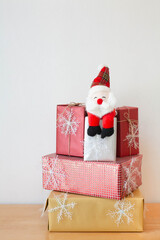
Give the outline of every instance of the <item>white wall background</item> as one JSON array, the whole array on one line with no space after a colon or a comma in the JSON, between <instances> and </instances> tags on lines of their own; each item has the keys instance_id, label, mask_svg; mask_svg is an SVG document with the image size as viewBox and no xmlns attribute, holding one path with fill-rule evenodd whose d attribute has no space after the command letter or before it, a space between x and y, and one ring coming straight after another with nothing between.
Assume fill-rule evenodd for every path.
<instances>
[{"instance_id":1,"label":"white wall background","mask_svg":"<svg viewBox=\"0 0 160 240\"><path fill-rule=\"evenodd\" d=\"M0 203L42 203L46 194L42 188L41 167L41 156L55 151L56 117L56 104L74 101L84 102L92 80L99 64L104 63L110 67L111 77L111 87L118 100L118 106L127 105L138 106L141 129L141 151L144 155L143 164L143 185L141 189L147 202L160 202L160 134L160 113L159 108L160 102L160 0L150 0L18 0L0 0L0 44L1 48L0 59L0 97L0 176Z\"/></svg>"}]
</instances>

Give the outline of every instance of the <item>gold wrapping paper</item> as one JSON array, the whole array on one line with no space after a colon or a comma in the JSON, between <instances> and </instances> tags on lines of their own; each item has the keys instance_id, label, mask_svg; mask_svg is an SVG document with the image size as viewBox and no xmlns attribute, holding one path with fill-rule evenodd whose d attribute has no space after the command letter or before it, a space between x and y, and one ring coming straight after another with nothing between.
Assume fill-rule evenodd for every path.
<instances>
[{"instance_id":1,"label":"gold wrapping paper","mask_svg":"<svg viewBox=\"0 0 160 240\"><path fill-rule=\"evenodd\" d=\"M116 231L114 232L122 231L126 232L133 231L143 231L143 210L144 200L138 188L137 190L133 192L133 196L129 196L124 199L119 201L115 200L95 197L85 196L74 194L67 194L54 191L50 195L47 201L46 207L48 207L49 231Z\"/></svg>"}]
</instances>

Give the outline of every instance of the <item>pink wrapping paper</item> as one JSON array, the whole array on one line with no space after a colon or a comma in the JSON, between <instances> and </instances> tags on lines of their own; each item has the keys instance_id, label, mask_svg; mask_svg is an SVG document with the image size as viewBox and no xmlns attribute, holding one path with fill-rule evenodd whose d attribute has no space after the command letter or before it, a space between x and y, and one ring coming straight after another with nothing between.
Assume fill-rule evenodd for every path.
<instances>
[{"instance_id":1,"label":"pink wrapping paper","mask_svg":"<svg viewBox=\"0 0 160 240\"><path fill-rule=\"evenodd\" d=\"M44 189L61 191L86 195L94 196L119 200L129 194L137 188L142 184L141 173L141 169L142 155L131 156L122 158L117 158L117 162L89 162L85 161L81 158L58 155L54 154L50 154L42 158L43 178L43 187Z\"/></svg>"},{"instance_id":2,"label":"pink wrapping paper","mask_svg":"<svg viewBox=\"0 0 160 240\"><path fill-rule=\"evenodd\" d=\"M84 134L85 114L85 107L83 106L74 106L62 105L58 105L57 108L57 121L56 142L56 153L59 154L67 155L72 156L83 157L83 148Z\"/></svg>"}]
</instances>

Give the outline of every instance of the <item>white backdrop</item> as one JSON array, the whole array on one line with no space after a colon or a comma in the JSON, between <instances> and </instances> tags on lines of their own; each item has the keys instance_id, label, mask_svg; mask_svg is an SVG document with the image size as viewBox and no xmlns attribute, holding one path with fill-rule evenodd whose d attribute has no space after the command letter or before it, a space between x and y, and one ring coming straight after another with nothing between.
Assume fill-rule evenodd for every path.
<instances>
[{"instance_id":1,"label":"white backdrop","mask_svg":"<svg viewBox=\"0 0 160 240\"><path fill-rule=\"evenodd\" d=\"M1 98L0 103L0 115L0 203L42 203L47 193L42 189L41 166L41 156L55 151L56 117L56 104L73 101L84 102L91 83L97 71L97 66L103 62L110 67L111 79L111 87L118 100L118 105L139 106L139 116L141 128L140 150L144 154L143 163L143 184L141 189L147 202L160 202L160 148L159 144L160 122L159 102L160 76L160 0L150 0L46 0L0 0L0 44L1 48L0 91Z\"/></svg>"}]
</instances>

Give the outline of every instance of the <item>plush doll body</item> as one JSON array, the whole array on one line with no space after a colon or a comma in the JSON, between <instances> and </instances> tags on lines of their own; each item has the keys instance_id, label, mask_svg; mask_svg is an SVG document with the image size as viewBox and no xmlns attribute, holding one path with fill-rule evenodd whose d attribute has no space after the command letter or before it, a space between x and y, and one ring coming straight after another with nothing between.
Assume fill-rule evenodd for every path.
<instances>
[{"instance_id":1,"label":"plush doll body","mask_svg":"<svg viewBox=\"0 0 160 240\"><path fill-rule=\"evenodd\" d=\"M101 134L101 138L103 138L111 136L114 132L114 118L116 114L115 111L115 106L116 100L112 92L111 93L110 85L109 68L107 67L103 67L100 72L99 74L93 81L87 98L86 107L88 114L89 127L87 132L89 136L94 136L97 134ZM102 119L102 130L100 127L99 122L100 124L100 119Z\"/></svg>"}]
</instances>

